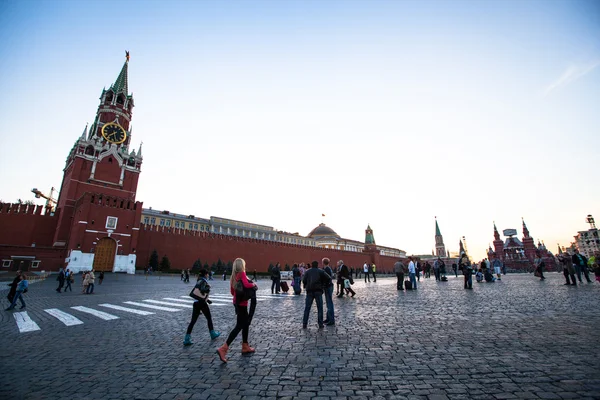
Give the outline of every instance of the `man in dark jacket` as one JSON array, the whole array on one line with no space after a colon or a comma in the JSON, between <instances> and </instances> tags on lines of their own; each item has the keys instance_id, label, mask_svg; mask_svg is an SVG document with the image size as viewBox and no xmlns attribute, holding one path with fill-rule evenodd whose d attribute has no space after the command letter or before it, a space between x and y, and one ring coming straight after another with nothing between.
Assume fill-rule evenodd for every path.
<instances>
[{"instance_id":1,"label":"man in dark jacket","mask_svg":"<svg viewBox=\"0 0 600 400\"><path fill-rule=\"evenodd\" d=\"M272 294L279 294L280 292L280 279L281 275L280 273L281 271L279 262L277 262L275 266L273 268L271 272L271 276L272 282L271 290Z\"/></svg>"},{"instance_id":2,"label":"man in dark jacket","mask_svg":"<svg viewBox=\"0 0 600 400\"><path fill-rule=\"evenodd\" d=\"M322 296L325 288L331 284L331 280L330 276L322 270L318 268L318 261L312 261L310 269L306 271L302 279L302 282L306 292L306 297L303 321L303 329L307 328L308 320L313 301L315 301L317 305L318 319L318 325L320 330L324 327L323 320L323 300Z\"/></svg>"},{"instance_id":3,"label":"man in dark jacket","mask_svg":"<svg viewBox=\"0 0 600 400\"><path fill-rule=\"evenodd\" d=\"M398 260L394 265L394 271L396 275L397 279L397 290L403 290L404 280L404 266L401 260Z\"/></svg>"},{"instance_id":4,"label":"man in dark jacket","mask_svg":"<svg viewBox=\"0 0 600 400\"><path fill-rule=\"evenodd\" d=\"M344 291L346 291L346 294L350 295L350 293L353 298L356 294L351 287L352 286L346 287L346 281L351 284L353 283L352 277L352 273L351 273L349 268L343 262L343 260L338 260L338 279L342 287L337 297L342 298L344 295Z\"/></svg>"},{"instance_id":5,"label":"man in dark jacket","mask_svg":"<svg viewBox=\"0 0 600 400\"><path fill-rule=\"evenodd\" d=\"M60 268L59 273L57 277L57 281L59 282L59 285L57 289L55 290L59 293L61 293L64 285L65 279L65 273L63 269L64 268Z\"/></svg>"},{"instance_id":6,"label":"man in dark jacket","mask_svg":"<svg viewBox=\"0 0 600 400\"><path fill-rule=\"evenodd\" d=\"M591 283L587 266L587 258L579 253L579 249L575 249L575 251L572 257L572 263L574 264L577 277L580 283L582 282L581 273L583 273L588 283Z\"/></svg>"}]
</instances>

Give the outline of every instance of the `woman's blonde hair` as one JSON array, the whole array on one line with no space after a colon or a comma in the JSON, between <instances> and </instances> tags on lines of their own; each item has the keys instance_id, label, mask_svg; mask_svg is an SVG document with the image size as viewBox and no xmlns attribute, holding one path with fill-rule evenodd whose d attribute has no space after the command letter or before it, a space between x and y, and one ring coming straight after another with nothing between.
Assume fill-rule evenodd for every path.
<instances>
[{"instance_id":1,"label":"woman's blonde hair","mask_svg":"<svg viewBox=\"0 0 600 400\"><path fill-rule=\"evenodd\" d=\"M241 272L245 272L246 266L245 260L241 258L236 258L233 263L232 269L232 273L231 277L230 282L231 287L234 287L236 283L236 278L237 274Z\"/></svg>"}]
</instances>

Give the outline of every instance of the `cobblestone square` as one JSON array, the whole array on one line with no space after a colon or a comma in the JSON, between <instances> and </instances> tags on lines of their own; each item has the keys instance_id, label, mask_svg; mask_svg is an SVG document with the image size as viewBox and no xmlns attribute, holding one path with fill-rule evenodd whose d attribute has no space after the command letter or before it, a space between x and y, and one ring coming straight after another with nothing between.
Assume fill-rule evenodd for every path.
<instances>
[{"instance_id":1,"label":"cobblestone square","mask_svg":"<svg viewBox=\"0 0 600 400\"><path fill-rule=\"evenodd\" d=\"M416 291L396 291L395 278L378 278L376 283L355 282L356 298L334 299L337 325L318 330L314 308L306 331L301 329L305 295L270 295L270 280L259 280L259 303L250 331L250 344L256 348L256 354L242 357L240 337L231 346L228 364L221 363L215 352L236 323L226 281L214 280L211 309L215 326L223 335L211 342L204 317L200 316L192 335L194 345L187 347L181 345L191 312L188 294L194 283L183 284L178 277L108 274L102 285L97 284L93 295L82 295L79 275L71 293L56 293L54 277L32 284L25 298L27 315L2 310L0 355L4 369L0 389L1 399L319 399L600 399L600 351L597 344L600 331L599 299L600 285L594 283L566 288L561 274L551 273L543 283L531 275L508 274L500 282L476 284L471 292L463 289L461 275L444 283L422 278ZM30 325L18 325L16 316L31 320ZM126 309L146 312L135 314Z\"/></svg>"}]
</instances>

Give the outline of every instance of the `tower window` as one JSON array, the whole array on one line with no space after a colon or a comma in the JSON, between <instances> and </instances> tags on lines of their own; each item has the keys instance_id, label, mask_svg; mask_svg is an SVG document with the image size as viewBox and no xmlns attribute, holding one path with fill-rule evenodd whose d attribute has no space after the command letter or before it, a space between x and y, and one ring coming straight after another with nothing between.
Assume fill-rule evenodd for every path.
<instances>
[{"instance_id":1,"label":"tower window","mask_svg":"<svg viewBox=\"0 0 600 400\"><path fill-rule=\"evenodd\" d=\"M106 102L112 102L113 98L113 94L112 93L108 93L106 96Z\"/></svg>"},{"instance_id":2,"label":"tower window","mask_svg":"<svg viewBox=\"0 0 600 400\"><path fill-rule=\"evenodd\" d=\"M117 104L122 105L124 104L124 97L121 95L120 94L117 98Z\"/></svg>"}]
</instances>

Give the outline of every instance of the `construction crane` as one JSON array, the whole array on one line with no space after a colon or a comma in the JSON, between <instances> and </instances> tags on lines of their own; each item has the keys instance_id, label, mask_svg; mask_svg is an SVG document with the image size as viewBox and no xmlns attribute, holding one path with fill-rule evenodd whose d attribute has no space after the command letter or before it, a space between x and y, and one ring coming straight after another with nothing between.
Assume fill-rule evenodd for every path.
<instances>
[{"instance_id":1,"label":"construction crane","mask_svg":"<svg viewBox=\"0 0 600 400\"><path fill-rule=\"evenodd\" d=\"M44 194L36 188L32 188L31 192L34 193L36 198L42 198L46 199L45 209L47 214L54 212L54 208L56 204L56 199L53 198L53 193L57 190L53 187L52 186L50 193L50 195L46 195Z\"/></svg>"}]
</instances>

